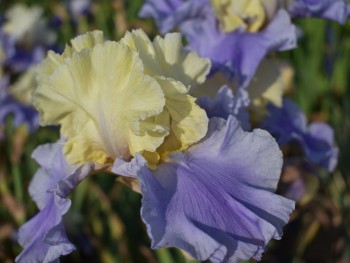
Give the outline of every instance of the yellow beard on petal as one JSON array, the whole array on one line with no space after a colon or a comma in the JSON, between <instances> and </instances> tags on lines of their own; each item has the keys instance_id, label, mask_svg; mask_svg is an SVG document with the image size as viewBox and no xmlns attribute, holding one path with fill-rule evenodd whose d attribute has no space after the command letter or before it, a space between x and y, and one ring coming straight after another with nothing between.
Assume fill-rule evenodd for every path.
<instances>
[{"instance_id":1,"label":"yellow beard on petal","mask_svg":"<svg viewBox=\"0 0 350 263\"><path fill-rule=\"evenodd\" d=\"M183 51L181 45L167 40L176 35L156 39L154 45L142 31L130 32L121 42L103 41L103 34L97 30L78 37L71 41L72 45L67 47L61 56L50 51L47 58L38 66L37 78L40 86L33 92L33 103L39 111L42 125L61 124L61 136L67 139L63 149L64 155L69 163L97 162L102 164L111 163L117 158L129 159L137 153L143 154L151 166L157 164L163 155L169 152L186 148L203 138L207 132L208 120L205 111L195 104L195 99L187 94L190 86L203 82L210 68L210 62L191 52ZM151 57L148 52L150 45L154 48ZM180 42L180 37L175 38ZM155 69L150 68L155 65Z\"/></svg>"},{"instance_id":2,"label":"yellow beard on petal","mask_svg":"<svg viewBox=\"0 0 350 263\"><path fill-rule=\"evenodd\" d=\"M265 22L266 16L264 6L260 0L210 0L214 12L216 16L219 21L221 30L225 32L230 32L234 31L238 29L244 30L248 32L256 32L261 29Z\"/></svg>"}]
</instances>

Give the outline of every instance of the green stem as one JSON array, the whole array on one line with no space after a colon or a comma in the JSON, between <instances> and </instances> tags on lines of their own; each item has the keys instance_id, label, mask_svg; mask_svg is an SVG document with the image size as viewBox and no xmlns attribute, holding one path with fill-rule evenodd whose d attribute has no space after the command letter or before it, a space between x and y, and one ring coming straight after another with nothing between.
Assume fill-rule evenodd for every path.
<instances>
[{"instance_id":1,"label":"green stem","mask_svg":"<svg viewBox=\"0 0 350 263\"><path fill-rule=\"evenodd\" d=\"M18 201L21 202L23 201L23 185L20 170L20 168L18 164L12 164L12 172L14 183L14 187L15 195Z\"/></svg>"}]
</instances>

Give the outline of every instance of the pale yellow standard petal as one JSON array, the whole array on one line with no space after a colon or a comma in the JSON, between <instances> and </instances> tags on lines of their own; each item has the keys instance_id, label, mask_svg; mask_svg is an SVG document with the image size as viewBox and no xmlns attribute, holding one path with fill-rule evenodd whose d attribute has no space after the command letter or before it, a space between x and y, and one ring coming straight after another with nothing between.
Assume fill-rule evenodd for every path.
<instances>
[{"instance_id":1,"label":"pale yellow standard petal","mask_svg":"<svg viewBox=\"0 0 350 263\"><path fill-rule=\"evenodd\" d=\"M116 42L107 42L103 44L97 44L91 49L86 48L74 53L72 58L66 57L63 64L59 65L52 75L34 93L34 103L41 113L42 124L61 124L61 130L62 136L68 139L64 147L64 152L69 163L79 163L91 161L102 163L110 162L119 157L126 159L136 151L153 151L162 143L167 132L167 127L146 126L143 122L162 112L165 102L162 90L156 81L143 73L143 65L136 52Z\"/></svg>"},{"instance_id":2,"label":"pale yellow standard petal","mask_svg":"<svg viewBox=\"0 0 350 263\"><path fill-rule=\"evenodd\" d=\"M182 150L197 142L204 137L207 131L208 123L208 119L205 112L195 103L195 99L188 94L189 90L198 86L204 82L211 66L210 60L199 57L196 52L189 52L183 48L180 34L176 33L166 34L164 38L156 37L152 43L148 36L141 30L135 30L130 33L128 32L121 42L139 53L145 67L145 72L156 79L160 85L165 95L166 100L164 112L168 114L171 128L164 142L156 151L162 156L173 151ZM161 157L155 152L145 152L143 156L155 164Z\"/></svg>"},{"instance_id":3,"label":"pale yellow standard petal","mask_svg":"<svg viewBox=\"0 0 350 263\"><path fill-rule=\"evenodd\" d=\"M220 28L225 32L230 32L239 29L244 30L250 32L256 32L261 29L265 22L267 18L264 6L261 0L210 0L214 12L220 24Z\"/></svg>"},{"instance_id":4,"label":"pale yellow standard petal","mask_svg":"<svg viewBox=\"0 0 350 263\"><path fill-rule=\"evenodd\" d=\"M207 131L208 121L205 111L196 104L194 98L188 94L190 87L203 83L210 69L210 61L199 57L196 53L185 51L181 43L181 35L171 33L164 38L156 38L152 43L143 31L139 30L127 34L120 42L104 42L102 33L98 31L91 32L71 40L72 47L67 46L64 53L60 55L50 52L45 60L37 68L39 86L33 94L33 103L40 112L42 125L61 124L61 135L67 139L63 150L68 162L73 163L93 162L104 163L112 163L118 156L127 159L139 152L148 160L149 166L155 166L167 154L173 151L184 150L204 137Z\"/></svg>"},{"instance_id":5,"label":"pale yellow standard petal","mask_svg":"<svg viewBox=\"0 0 350 263\"><path fill-rule=\"evenodd\" d=\"M95 30L78 36L71 40L71 47L67 45L62 55L56 53L52 51L49 51L47 57L44 61L39 64L37 72L37 77L38 81L42 82L51 75L58 66L65 63L65 58L72 57L74 52L79 52L84 49L89 49L93 48L96 44L101 44L104 42L103 33L102 31Z\"/></svg>"},{"instance_id":6,"label":"pale yellow standard petal","mask_svg":"<svg viewBox=\"0 0 350 263\"><path fill-rule=\"evenodd\" d=\"M282 104L282 96L284 92L286 83L284 82L282 72L279 66L278 62L269 60L263 60L258 69L255 75L247 89L253 104L257 107L263 106L268 102L272 103L280 108Z\"/></svg>"},{"instance_id":7,"label":"pale yellow standard petal","mask_svg":"<svg viewBox=\"0 0 350 263\"><path fill-rule=\"evenodd\" d=\"M182 83L165 77L157 77L157 81L161 86L164 92L166 100L165 107L166 111L169 112L171 123L171 130L170 134L158 150L159 153L163 155L172 151L181 150L188 148L191 145L197 142L204 137L207 132L208 124L208 118L205 111L198 106L195 102L195 98L187 94L187 89Z\"/></svg>"},{"instance_id":8,"label":"pale yellow standard petal","mask_svg":"<svg viewBox=\"0 0 350 263\"><path fill-rule=\"evenodd\" d=\"M175 79L183 83L187 87L195 87L205 81L206 77L210 70L211 64L210 60L202 58L195 52L185 50L182 45L181 34L177 33L172 33L166 34L164 38L158 36L152 42L142 30L133 30L131 33L127 32L125 36L120 42L137 51L144 64L146 73L152 76L163 76Z\"/></svg>"}]
</instances>

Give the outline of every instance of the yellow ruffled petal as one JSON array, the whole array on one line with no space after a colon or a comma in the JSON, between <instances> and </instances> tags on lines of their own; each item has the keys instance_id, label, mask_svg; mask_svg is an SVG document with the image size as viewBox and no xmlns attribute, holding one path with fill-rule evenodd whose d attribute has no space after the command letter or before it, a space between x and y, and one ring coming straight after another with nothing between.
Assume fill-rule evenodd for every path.
<instances>
[{"instance_id":1,"label":"yellow ruffled petal","mask_svg":"<svg viewBox=\"0 0 350 263\"><path fill-rule=\"evenodd\" d=\"M40 112L42 125L61 124L61 136L67 139L63 149L67 161L71 163L81 163L85 162L110 163L119 157L127 159L139 152L147 159L150 167L155 167L164 155L173 151L184 149L203 138L207 132L208 120L205 112L195 103L195 99L188 94L188 87L203 83L210 68L210 61L199 57L196 53L183 50L180 35L174 34L167 35L164 39L158 38L151 42L143 31L138 30L128 34L121 42L103 42L102 32L95 31L71 40L72 47L67 46L64 53L60 55L50 52L47 58L37 67L39 86L33 94L33 103Z\"/></svg>"},{"instance_id":2,"label":"yellow ruffled petal","mask_svg":"<svg viewBox=\"0 0 350 263\"><path fill-rule=\"evenodd\" d=\"M39 64L37 71L37 75L38 81L42 82L51 75L58 66L65 63L65 59L73 56L74 52L79 52L84 49L89 49L93 48L96 44L101 44L104 42L103 33L102 31L95 30L78 36L71 40L72 47L67 45L62 55L60 55L52 51L49 51L47 57L44 61Z\"/></svg>"},{"instance_id":3,"label":"yellow ruffled petal","mask_svg":"<svg viewBox=\"0 0 350 263\"><path fill-rule=\"evenodd\" d=\"M103 44L104 42L103 32L101 31L96 30L81 35L71 40L71 45L73 50L77 52L79 52L85 48L90 49L97 45L98 44Z\"/></svg>"},{"instance_id":4,"label":"yellow ruffled petal","mask_svg":"<svg viewBox=\"0 0 350 263\"><path fill-rule=\"evenodd\" d=\"M131 153L135 152L134 145L131 138L137 138L137 151L147 150L152 151L159 146L164 139L158 139L167 133L161 132L143 125L143 121L152 116L159 114L163 109L165 102L162 90L156 81L143 73L143 65L136 52L116 42L107 42L103 44L97 44L91 49L86 48L78 52L73 53L73 57L64 59L64 64L59 65L52 75L34 93L34 103L41 113L42 124L61 124L61 130L62 136L68 139L64 149L68 163L79 163L91 161L103 163L118 157L129 158ZM148 136L154 133L158 136Z\"/></svg>"},{"instance_id":5,"label":"yellow ruffled petal","mask_svg":"<svg viewBox=\"0 0 350 263\"><path fill-rule=\"evenodd\" d=\"M192 52L185 50L182 45L181 34L177 33L172 33L166 34L164 38L160 37L156 37L152 43L147 35L141 30L133 30L131 33L127 32L125 36L120 42L139 52L139 55L144 64L146 73L152 76L162 76L172 78L182 82L187 87L194 87L204 82L210 70L211 64L210 60L199 57L197 53L192 51Z\"/></svg>"},{"instance_id":6,"label":"yellow ruffled petal","mask_svg":"<svg viewBox=\"0 0 350 263\"><path fill-rule=\"evenodd\" d=\"M161 86L164 92L166 100L165 108L169 113L171 120L171 132L164 143L157 152L164 153L187 148L191 145L197 142L204 137L207 132L208 124L208 118L205 111L198 106L195 102L195 98L187 94L187 89L182 83L168 78L161 77L157 77L157 81Z\"/></svg>"}]
</instances>

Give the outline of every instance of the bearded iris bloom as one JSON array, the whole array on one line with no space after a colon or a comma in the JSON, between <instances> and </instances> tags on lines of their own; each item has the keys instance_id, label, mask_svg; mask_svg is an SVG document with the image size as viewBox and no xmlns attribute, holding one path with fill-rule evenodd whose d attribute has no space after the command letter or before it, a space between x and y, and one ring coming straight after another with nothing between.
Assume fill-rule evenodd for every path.
<instances>
[{"instance_id":1,"label":"bearded iris bloom","mask_svg":"<svg viewBox=\"0 0 350 263\"><path fill-rule=\"evenodd\" d=\"M42 125L57 124L61 125L61 134L65 139L57 144L42 146L33 154L41 166L30 185L30 193L41 211L19 230L19 242L24 248L16 262L50 262L72 251L74 247L67 239L61 219L69 208L70 202L67 197L80 181L98 171L107 171L139 183L143 198L141 215L152 241L152 248L175 247L183 249L199 260L209 259L213 262L235 262L253 257L259 259L271 238L279 239L294 207L294 202L274 194L282 168L282 155L274 138L264 130L243 131L236 117L227 114L224 118L213 117L196 104L196 99L188 93L192 87L200 88L210 69L210 61L184 49L181 44L181 34L167 34L164 38L156 37L152 43L141 29L127 34L120 42L104 41L102 32L96 31L75 38L61 55L50 52L45 60L39 65L37 76L39 85L33 94L33 101L40 113ZM240 109L239 105L231 105L233 109ZM40 221L47 217L45 224Z\"/></svg>"},{"instance_id":2,"label":"bearded iris bloom","mask_svg":"<svg viewBox=\"0 0 350 263\"><path fill-rule=\"evenodd\" d=\"M300 17L316 17L334 20L344 24L347 18L347 6L345 0L318 0L314 1L300 0L289 1L275 0L191 0L187 1L181 0L147 0L139 13L140 17L154 19L161 33L165 33L177 29L186 36L191 49L197 51L200 55L211 59L214 65L214 69L223 69L236 79L239 87L246 87L253 76L261 60L271 51L282 51L296 47L296 40L297 36L295 28L289 18Z\"/></svg>"},{"instance_id":3,"label":"bearded iris bloom","mask_svg":"<svg viewBox=\"0 0 350 263\"><path fill-rule=\"evenodd\" d=\"M261 60L271 51L281 51L290 49L295 47L296 43L296 31L290 20L288 13L284 10L278 10L277 5L266 0L262 1L233 0L229 1L209 0L172 1L154 0L148 0L144 5L139 14L142 17L147 18L151 17L155 19L157 25L163 34L177 27L184 34L187 39L191 49L197 51L200 55L211 59L214 65L213 70L219 69L223 70L236 80L239 87L246 87L253 76Z\"/></svg>"}]
</instances>

